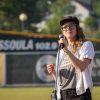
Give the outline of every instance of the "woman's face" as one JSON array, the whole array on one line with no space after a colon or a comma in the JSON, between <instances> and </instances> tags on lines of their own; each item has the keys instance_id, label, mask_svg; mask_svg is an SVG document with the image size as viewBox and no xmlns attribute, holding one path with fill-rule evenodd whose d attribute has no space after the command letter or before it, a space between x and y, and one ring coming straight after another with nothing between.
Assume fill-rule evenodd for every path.
<instances>
[{"instance_id":1,"label":"woman's face","mask_svg":"<svg viewBox=\"0 0 100 100\"><path fill-rule=\"evenodd\" d=\"M76 32L76 27L75 23L71 22L69 22L65 23L62 27L61 25L61 30L64 35L67 39L71 39L71 40L76 38L77 30Z\"/></svg>"}]
</instances>

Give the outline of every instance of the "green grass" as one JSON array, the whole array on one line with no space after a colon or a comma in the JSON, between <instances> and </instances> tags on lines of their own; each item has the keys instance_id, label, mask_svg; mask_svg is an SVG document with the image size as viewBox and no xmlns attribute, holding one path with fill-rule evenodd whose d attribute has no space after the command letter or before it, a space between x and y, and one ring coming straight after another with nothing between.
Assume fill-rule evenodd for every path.
<instances>
[{"instance_id":1,"label":"green grass","mask_svg":"<svg viewBox=\"0 0 100 100\"><path fill-rule=\"evenodd\" d=\"M45 88L0 88L0 100L50 100L50 95L52 91L52 88L47 88L43 87Z\"/></svg>"},{"instance_id":2,"label":"green grass","mask_svg":"<svg viewBox=\"0 0 100 100\"><path fill-rule=\"evenodd\" d=\"M92 94L93 100L100 100L100 86L98 87L99 86L93 88L93 93Z\"/></svg>"},{"instance_id":3,"label":"green grass","mask_svg":"<svg viewBox=\"0 0 100 100\"><path fill-rule=\"evenodd\" d=\"M32 87L28 88L0 88L0 100L51 100L51 97L50 96L53 89L54 88L48 88L44 87L40 88L35 88ZM100 100L100 94L99 96L100 92L100 87L94 87L93 91L93 95L91 96L93 96L93 100Z\"/></svg>"}]
</instances>

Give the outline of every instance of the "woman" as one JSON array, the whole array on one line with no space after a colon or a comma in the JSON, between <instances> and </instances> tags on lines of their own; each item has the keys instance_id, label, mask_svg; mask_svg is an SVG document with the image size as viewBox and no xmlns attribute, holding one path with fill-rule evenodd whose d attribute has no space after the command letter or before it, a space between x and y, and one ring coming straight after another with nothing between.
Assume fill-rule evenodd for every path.
<instances>
[{"instance_id":1,"label":"woman","mask_svg":"<svg viewBox=\"0 0 100 100\"><path fill-rule=\"evenodd\" d=\"M59 59L59 70L58 81L57 79L58 84L57 87L58 87L60 91L57 91L57 100L92 100L91 93L93 84L91 75L92 71L92 64L94 56L94 50L92 42L86 40L82 30L79 25L79 19L78 21L77 17L69 16L66 18L61 20L60 22L61 30L63 34L64 37L59 40L59 45L63 44L64 47L60 50ZM47 67L48 73L53 75L54 80L56 80L56 72L53 64L48 64Z\"/></svg>"}]
</instances>

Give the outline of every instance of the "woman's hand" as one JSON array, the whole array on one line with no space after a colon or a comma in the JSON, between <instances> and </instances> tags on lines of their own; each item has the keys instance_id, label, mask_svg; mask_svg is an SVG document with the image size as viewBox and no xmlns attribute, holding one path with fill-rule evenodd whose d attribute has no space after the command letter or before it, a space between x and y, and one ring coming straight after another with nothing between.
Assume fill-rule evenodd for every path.
<instances>
[{"instance_id":1,"label":"woman's hand","mask_svg":"<svg viewBox=\"0 0 100 100\"><path fill-rule=\"evenodd\" d=\"M67 40L64 38L60 38L62 39L59 39L58 43L60 44L58 45L63 44L64 44L64 48L66 49L68 44L67 45Z\"/></svg>"},{"instance_id":2,"label":"woman's hand","mask_svg":"<svg viewBox=\"0 0 100 100\"><path fill-rule=\"evenodd\" d=\"M54 72L54 65L52 64L48 64L47 66L47 70L49 74L53 74Z\"/></svg>"}]
</instances>

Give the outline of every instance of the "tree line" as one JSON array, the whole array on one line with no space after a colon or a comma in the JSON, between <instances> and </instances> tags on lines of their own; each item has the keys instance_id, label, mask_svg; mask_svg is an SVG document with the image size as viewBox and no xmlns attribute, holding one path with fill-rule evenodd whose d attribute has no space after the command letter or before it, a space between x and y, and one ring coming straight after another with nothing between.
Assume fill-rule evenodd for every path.
<instances>
[{"instance_id":1,"label":"tree line","mask_svg":"<svg viewBox=\"0 0 100 100\"><path fill-rule=\"evenodd\" d=\"M36 32L39 33L54 34L59 33L59 20L65 15L74 13L75 9L75 7L71 4L70 0L0 0L0 29L7 30L21 31L21 21L19 20L19 16L21 13L25 13L26 14L28 18L25 22L25 27L26 31ZM86 27L88 27L89 30L94 30L99 27L98 26L95 19L94 18L89 16L84 23L85 23ZM100 16L100 5L99 7L100 1L98 0L93 0L93 6L95 14L96 14L95 18L99 18ZM44 25L45 28L38 30L37 23L40 23L41 22L40 27L41 29ZM45 25L43 23L42 25L43 21L45 21Z\"/></svg>"}]
</instances>

